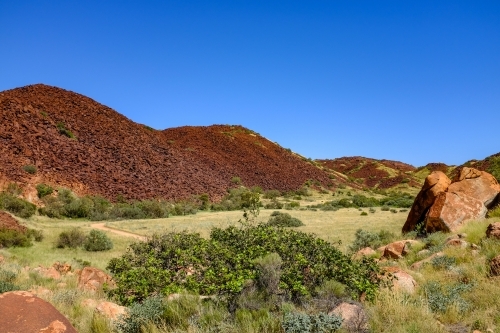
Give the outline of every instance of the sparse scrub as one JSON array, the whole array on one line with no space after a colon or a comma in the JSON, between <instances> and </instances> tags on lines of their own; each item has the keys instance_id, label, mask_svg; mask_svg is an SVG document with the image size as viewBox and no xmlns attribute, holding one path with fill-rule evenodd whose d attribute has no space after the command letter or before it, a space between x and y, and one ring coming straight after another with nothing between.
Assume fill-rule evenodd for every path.
<instances>
[{"instance_id":1,"label":"sparse scrub","mask_svg":"<svg viewBox=\"0 0 500 333\"><path fill-rule=\"evenodd\" d=\"M263 195L263 198L268 199L275 199L281 195L280 191L276 190L267 190L269 191L265 191Z\"/></svg>"},{"instance_id":2,"label":"sparse scrub","mask_svg":"<svg viewBox=\"0 0 500 333\"><path fill-rule=\"evenodd\" d=\"M113 244L110 238L102 231L93 229L86 238L83 244L85 250L90 251L104 251L109 250L113 248Z\"/></svg>"},{"instance_id":3,"label":"sparse scrub","mask_svg":"<svg viewBox=\"0 0 500 333\"><path fill-rule=\"evenodd\" d=\"M34 175L32 174L36 174L37 170L36 166L31 164L23 166L23 170L28 173Z\"/></svg>"},{"instance_id":4,"label":"sparse scrub","mask_svg":"<svg viewBox=\"0 0 500 333\"><path fill-rule=\"evenodd\" d=\"M366 231L367 230L358 229L355 234L355 239L353 243L349 247L350 252L355 252L361 249L366 247L370 247L374 249L387 244L395 240L396 239L396 235L386 230L382 230L378 233Z\"/></svg>"},{"instance_id":5,"label":"sparse scrub","mask_svg":"<svg viewBox=\"0 0 500 333\"><path fill-rule=\"evenodd\" d=\"M65 136L71 139L76 139L75 135L69 130L67 129L65 124L62 122L58 122L56 126L60 134Z\"/></svg>"},{"instance_id":6,"label":"sparse scrub","mask_svg":"<svg viewBox=\"0 0 500 333\"><path fill-rule=\"evenodd\" d=\"M293 217L289 214L287 213L283 213L276 211L271 214L271 218L268 220L267 224L272 226L279 227L297 227L305 225L298 219Z\"/></svg>"},{"instance_id":7,"label":"sparse scrub","mask_svg":"<svg viewBox=\"0 0 500 333\"><path fill-rule=\"evenodd\" d=\"M53 193L53 189L51 186L44 184L39 184L36 186L37 194L38 198L42 198Z\"/></svg>"},{"instance_id":8,"label":"sparse scrub","mask_svg":"<svg viewBox=\"0 0 500 333\"><path fill-rule=\"evenodd\" d=\"M28 218L35 214L36 210L36 206L33 204L25 200L19 198L15 195L6 191L0 193L0 209L6 210L19 217L24 218Z\"/></svg>"},{"instance_id":9,"label":"sparse scrub","mask_svg":"<svg viewBox=\"0 0 500 333\"><path fill-rule=\"evenodd\" d=\"M83 231L79 228L74 228L67 231L64 231L60 233L56 242L56 248L71 248L75 249L83 245L85 241L86 237Z\"/></svg>"},{"instance_id":10,"label":"sparse scrub","mask_svg":"<svg viewBox=\"0 0 500 333\"><path fill-rule=\"evenodd\" d=\"M0 247L27 247L32 246L31 235L27 232L24 233L16 230L7 229L3 228L4 229L0 229Z\"/></svg>"}]
</instances>

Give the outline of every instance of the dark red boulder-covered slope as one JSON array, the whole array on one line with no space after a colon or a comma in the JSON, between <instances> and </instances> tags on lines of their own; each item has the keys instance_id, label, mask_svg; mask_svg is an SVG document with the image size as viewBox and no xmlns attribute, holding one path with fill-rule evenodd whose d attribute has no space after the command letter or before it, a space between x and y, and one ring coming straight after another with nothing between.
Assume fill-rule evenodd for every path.
<instances>
[{"instance_id":1,"label":"dark red boulder-covered slope","mask_svg":"<svg viewBox=\"0 0 500 333\"><path fill-rule=\"evenodd\" d=\"M47 85L38 84L0 92L0 186L13 181L32 187L42 182L57 186L66 186L81 194L98 194L114 200L119 194L129 199L157 198L180 199L195 194L207 193L214 199L221 198L232 185L232 177L239 177L246 186L258 185L265 189L293 190L298 188L309 179L316 180L325 186L335 185L326 172L304 159L244 127L219 125L204 127L182 127L158 131L132 121L110 108L80 94ZM30 165L36 166L36 172L23 170Z\"/></svg>"}]
</instances>

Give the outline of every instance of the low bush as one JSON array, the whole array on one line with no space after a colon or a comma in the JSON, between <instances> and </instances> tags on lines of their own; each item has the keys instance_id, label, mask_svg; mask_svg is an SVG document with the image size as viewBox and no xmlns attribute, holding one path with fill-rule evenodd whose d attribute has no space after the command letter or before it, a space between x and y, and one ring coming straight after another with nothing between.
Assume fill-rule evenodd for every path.
<instances>
[{"instance_id":1,"label":"low bush","mask_svg":"<svg viewBox=\"0 0 500 333\"><path fill-rule=\"evenodd\" d=\"M34 174L38 171L37 170L36 166L29 164L31 165L27 165L23 166L23 170L28 173L30 174Z\"/></svg>"},{"instance_id":2,"label":"low bush","mask_svg":"<svg viewBox=\"0 0 500 333\"><path fill-rule=\"evenodd\" d=\"M131 306L129 310L129 315L117 322L117 327L120 332L125 333L142 333L148 324L161 324L166 305L160 296L145 298L145 300L141 303L136 303Z\"/></svg>"},{"instance_id":3,"label":"low bush","mask_svg":"<svg viewBox=\"0 0 500 333\"><path fill-rule=\"evenodd\" d=\"M275 199L272 199L271 202L267 203L265 206L266 209L282 209L284 204Z\"/></svg>"},{"instance_id":4,"label":"low bush","mask_svg":"<svg viewBox=\"0 0 500 333\"><path fill-rule=\"evenodd\" d=\"M363 211L363 213L362 211L360 215L363 216L367 216L368 214L368 213Z\"/></svg>"},{"instance_id":5,"label":"low bush","mask_svg":"<svg viewBox=\"0 0 500 333\"><path fill-rule=\"evenodd\" d=\"M110 238L102 231L93 229L85 239L83 246L87 251L104 251L109 250L113 248L113 244Z\"/></svg>"},{"instance_id":6,"label":"low bush","mask_svg":"<svg viewBox=\"0 0 500 333\"><path fill-rule=\"evenodd\" d=\"M358 229L355 233L355 239L353 243L349 246L349 250L352 252L360 251L359 250L366 247L370 247L374 249L387 244L395 240L396 239L396 235L386 230L382 230L378 233L366 231L367 230Z\"/></svg>"},{"instance_id":7,"label":"low bush","mask_svg":"<svg viewBox=\"0 0 500 333\"><path fill-rule=\"evenodd\" d=\"M328 315L324 313L320 313L316 315L311 315L303 313L289 313L284 315L282 326L285 333L312 333L335 332L340 329L343 320L340 316L332 315Z\"/></svg>"},{"instance_id":8,"label":"low bush","mask_svg":"<svg viewBox=\"0 0 500 333\"><path fill-rule=\"evenodd\" d=\"M267 223L268 225L278 227L297 227L302 226L304 225L301 220L298 219L291 216L290 214L286 213L282 213L278 211L274 211L271 215L271 216Z\"/></svg>"},{"instance_id":9,"label":"low bush","mask_svg":"<svg viewBox=\"0 0 500 333\"><path fill-rule=\"evenodd\" d=\"M8 229L2 228L0 231L0 247L27 247L32 246L31 238L32 238L28 232L22 232L15 230Z\"/></svg>"},{"instance_id":10,"label":"low bush","mask_svg":"<svg viewBox=\"0 0 500 333\"><path fill-rule=\"evenodd\" d=\"M268 190L264 192L263 197L263 198L268 199L275 199L281 195L280 191L276 190Z\"/></svg>"},{"instance_id":11,"label":"low bush","mask_svg":"<svg viewBox=\"0 0 500 333\"><path fill-rule=\"evenodd\" d=\"M50 186L45 184L39 184L36 186L37 194L38 198L42 198L53 193L54 189Z\"/></svg>"},{"instance_id":12,"label":"low bush","mask_svg":"<svg viewBox=\"0 0 500 333\"><path fill-rule=\"evenodd\" d=\"M36 210L36 206L28 201L21 199L10 193L6 191L0 193L0 209L6 210L19 217L24 218L28 218L35 214Z\"/></svg>"},{"instance_id":13,"label":"low bush","mask_svg":"<svg viewBox=\"0 0 500 333\"><path fill-rule=\"evenodd\" d=\"M423 289L427 299L429 307L433 313L445 313L449 307L454 306L459 312L463 312L469 309L470 305L462 296L463 293L469 291L473 288L473 284L468 284L460 283L448 285L442 284L438 282L432 281L424 285Z\"/></svg>"},{"instance_id":14,"label":"low bush","mask_svg":"<svg viewBox=\"0 0 500 333\"><path fill-rule=\"evenodd\" d=\"M0 267L0 294L10 291L19 290L20 288L16 285L14 283L16 279L18 274L14 272L7 270L1 269Z\"/></svg>"},{"instance_id":15,"label":"low bush","mask_svg":"<svg viewBox=\"0 0 500 333\"><path fill-rule=\"evenodd\" d=\"M72 132L66 128L66 125L62 122L58 122L56 126L60 134L65 136L71 139L76 139L76 138Z\"/></svg>"},{"instance_id":16,"label":"low bush","mask_svg":"<svg viewBox=\"0 0 500 333\"><path fill-rule=\"evenodd\" d=\"M117 284L117 288L109 292L123 303L130 304L158 293L169 294L183 290L206 295L220 294L233 297L239 294L243 289L245 281L256 278L255 259L271 253L277 253L283 261L280 288L285 298L297 301L306 296L314 293L316 287L326 280L334 279L346 285L354 296L365 292L368 298L372 298L378 287L378 267L372 260L366 258L359 262L352 260L331 244L313 235L282 228L261 225L241 227L232 226L225 229L213 228L209 239L204 239L198 234L192 234L185 232L154 235L145 242L133 243L125 254L110 261L108 268L113 275Z\"/></svg>"},{"instance_id":17,"label":"low bush","mask_svg":"<svg viewBox=\"0 0 500 333\"><path fill-rule=\"evenodd\" d=\"M59 235L55 245L56 245L57 248L77 248L83 245L85 241L86 237L83 231L79 228L73 228L73 229L66 231L61 232Z\"/></svg>"}]
</instances>

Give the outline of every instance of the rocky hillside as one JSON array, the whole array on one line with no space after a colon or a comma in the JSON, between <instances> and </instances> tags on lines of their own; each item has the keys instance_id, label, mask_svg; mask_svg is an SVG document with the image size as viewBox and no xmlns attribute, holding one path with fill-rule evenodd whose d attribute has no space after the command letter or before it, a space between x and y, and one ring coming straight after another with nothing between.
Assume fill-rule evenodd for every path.
<instances>
[{"instance_id":1,"label":"rocky hillside","mask_svg":"<svg viewBox=\"0 0 500 333\"><path fill-rule=\"evenodd\" d=\"M421 186L421 180L413 174L417 169L414 166L401 162L386 160L380 160L357 156L355 157L345 157L328 160L317 160L325 169L347 175L349 180L351 180L363 187L383 189L390 189L402 184L406 184L411 187L418 188Z\"/></svg>"},{"instance_id":2,"label":"rocky hillside","mask_svg":"<svg viewBox=\"0 0 500 333\"><path fill-rule=\"evenodd\" d=\"M498 153L485 158L485 159L481 160L471 160L455 168L449 172L450 178L455 178L460 172L463 167L472 167L479 170L488 172L493 175L496 179L500 181L500 153Z\"/></svg>"},{"instance_id":3,"label":"rocky hillside","mask_svg":"<svg viewBox=\"0 0 500 333\"><path fill-rule=\"evenodd\" d=\"M183 127L158 131L132 121L110 108L80 94L47 85L38 84L0 92L0 187L12 181L24 184L26 192L33 197L35 184L46 183L56 186L66 186L81 194L99 194L111 199L121 195L129 199L155 198L180 199L195 194L208 193L213 200L222 197L230 186L236 186L233 178L239 177L244 185L287 191L299 188L310 178L327 187L347 180L332 180L326 172L309 161L285 149L248 129L238 126Z\"/></svg>"}]
</instances>

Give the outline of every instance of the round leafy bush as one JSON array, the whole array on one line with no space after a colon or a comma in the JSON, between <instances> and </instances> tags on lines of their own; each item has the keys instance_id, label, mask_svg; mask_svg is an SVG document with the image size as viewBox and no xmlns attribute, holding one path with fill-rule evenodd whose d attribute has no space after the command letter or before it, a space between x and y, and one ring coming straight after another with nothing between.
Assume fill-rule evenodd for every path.
<instances>
[{"instance_id":1,"label":"round leafy bush","mask_svg":"<svg viewBox=\"0 0 500 333\"><path fill-rule=\"evenodd\" d=\"M113 244L110 238L103 232L99 230L91 230L89 235L87 236L83 245L86 251L104 251L109 250L113 248Z\"/></svg>"},{"instance_id":2,"label":"round leafy bush","mask_svg":"<svg viewBox=\"0 0 500 333\"><path fill-rule=\"evenodd\" d=\"M60 233L57 241L56 242L56 247L59 248L65 248L67 247L72 248L76 248L81 246L84 244L86 237L84 233L81 229L77 228L73 228L73 229L66 231L64 231Z\"/></svg>"},{"instance_id":3,"label":"round leafy bush","mask_svg":"<svg viewBox=\"0 0 500 333\"><path fill-rule=\"evenodd\" d=\"M108 268L115 278L117 288L109 292L123 303L130 304L160 293L167 295L184 290L204 295L238 295L243 289L245 281L257 279L256 259L275 252L282 260L282 273L280 277L280 289L287 298L298 301L303 297L314 293L316 287L320 286L324 281L334 279L346 285L350 292L359 295L365 291L368 298L373 297L379 282L377 265L370 259L366 258L358 262L352 260L331 244L311 234L260 224L262 225L240 227L232 226L225 229L213 228L209 239L204 239L200 235L185 232L154 235L144 242L133 243L125 254L110 261Z\"/></svg>"},{"instance_id":4,"label":"round leafy bush","mask_svg":"<svg viewBox=\"0 0 500 333\"><path fill-rule=\"evenodd\" d=\"M42 198L53 193L53 189L51 186L44 184L38 184L36 187L38 197L41 198Z\"/></svg>"},{"instance_id":5,"label":"round leafy bush","mask_svg":"<svg viewBox=\"0 0 500 333\"><path fill-rule=\"evenodd\" d=\"M23 168L24 171L30 174L34 174L38 171L37 170L36 166L29 164L31 165L25 165Z\"/></svg>"},{"instance_id":6,"label":"round leafy bush","mask_svg":"<svg viewBox=\"0 0 500 333\"><path fill-rule=\"evenodd\" d=\"M278 211L274 211L271 215L270 219L268 220L267 224L271 226L282 227L297 227L302 226L304 225L301 220L298 219L291 216L290 214L286 213L282 213Z\"/></svg>"}]
</instances>

